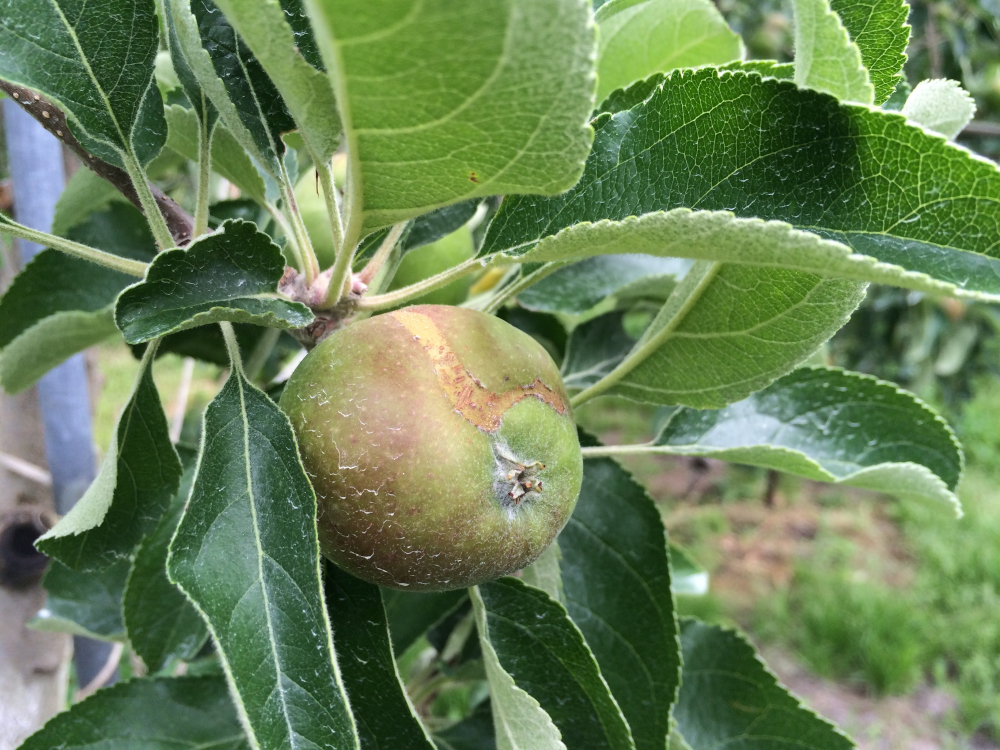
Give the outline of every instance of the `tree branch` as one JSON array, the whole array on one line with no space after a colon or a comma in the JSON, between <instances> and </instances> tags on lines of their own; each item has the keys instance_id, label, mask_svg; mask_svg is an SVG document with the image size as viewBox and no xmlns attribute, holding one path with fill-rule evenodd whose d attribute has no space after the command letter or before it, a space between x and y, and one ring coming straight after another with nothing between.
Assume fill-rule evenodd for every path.
<instances>
[{"instance_id":1,"label":"tree branch","mask_svg":"<svg viewBox=\"0 0 1000 750\"><path fill-rule=\"evenodd\" d=\"M29 89L0 80L0 91L4 92L75 153L90 169L113 185L124 197L142 211L141 203L127 171L102 160L86 151L67 126L67 120L64 112L50 101ZM186 245L191 240L193 232L193 218L172 199L154 185L149 184L154 198L171 234L178 246Z\"/></svg>"}]
</instances>

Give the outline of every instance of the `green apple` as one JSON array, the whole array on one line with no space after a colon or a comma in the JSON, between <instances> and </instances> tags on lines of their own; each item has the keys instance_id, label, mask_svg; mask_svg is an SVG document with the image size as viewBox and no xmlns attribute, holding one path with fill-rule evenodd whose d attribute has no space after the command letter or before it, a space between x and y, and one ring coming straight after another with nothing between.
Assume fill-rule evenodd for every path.
<instances>
[{"instance_id":1,"label":"green apple","mask_svg":"<svg viewBox=\"0 0 1000 750\"><path fill-rule=\"evenodd\" d=\"M398 310L351 325L327 338L303 360L287 384L280 402L295 428L303 463L317 494L319 536L323 554L351 574L380 585L411 590L442 590L472 586L519 570L534 561L552 541L572 514L582 481L582 459L571 408L558 369L546 351L529 336L492 315L450 306L416 306Z\"/></svg>"},{"instance_id":2,"label":"green apple","mask_svg":"<svg viewBox=\"0 0 1000 750\"><path fill-rule=\"evenodd\" d=\"M429 278L470 258L476 253L471 230L467 225L432 243L410 250L403 258L389 286L389 292ZM450 305L459 304L467 298L471 282L471 277L466 277L452 282L446 286L431 292L415 300L415 304L429 304Z\"/></svg>"}]
</instances>

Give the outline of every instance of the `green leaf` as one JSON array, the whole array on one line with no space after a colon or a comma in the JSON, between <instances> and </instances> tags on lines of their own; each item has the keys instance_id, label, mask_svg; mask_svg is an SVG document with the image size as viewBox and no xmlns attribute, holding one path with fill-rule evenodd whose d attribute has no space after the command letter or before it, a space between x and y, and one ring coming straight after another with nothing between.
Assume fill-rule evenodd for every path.
<instances>
[{"instance_id":1,"label":"green leaf","mask_svg":"<svg viewBox=\"0 0 1000 750\"><path fill-rule=\"evenodd\" d=\"M971 293L1000 294L1000 173L997 166L906 122L899 114L839 103L831 97L753 74L705 70L673 72L643 103L632 109L594 120L599 132L583 178L571 191L552 199L519 197L505 199L485 241L483 254L504 251L512 256L522 254L541 239L579 222L621 219L679 207L731 211L740 217L782 221L848 245L856 252L950 284Z\"/></svg>"},{"instance_id":2,"label":"green leaf","mask_svg":"<svg viewBox=\"0 0 1000 750\"><path fill-rule=\"evenodd\" d=\"M155 346L151 346L143 359L132 394L119 418L116 431L98 475L82 498L56 525L36 542L38 549L76 570L90 570L107 566L130 555L145 535L153 530L176 492L181 474L180 461L169 439L167 422L153 378L151 364Z\"/></svg>"},{"instance_id":3,"label":"green leaf","mask_svg":"<svg viewBox=\"0 0 1000 750\"><path fill-rule=\"evenodd\" d=\"M160 34L153 0L111 0L107 3L82 4L60 0L39 3L32 0L10 0L0 16L0 78L38 91L57 102L69 119L69 128L89 151L118 166L124 166L125 155L134 155L142 164L148 163L161 149L166 133L162 103L153 78L154 62Z\"/></svg>"},{"instance_id":4,"label":"green leaf","mask_svg":"<svg viewBox=\"0 0 1000 750\"><path fill-rule=\"evenodd\" d=\"M455 610L466 598L466 592L462 589L443 592L421 593L390 589L382 589L382 596L391 635L393 650L398 654L402 654L421 636Z\"/></svg>"},{"instance_id":5,"label":"green leaf","mask_svg":"<svg viewBox=\"0 0 1000 750\"><path fill-rule=\"evenodd\" d=\"M321 161L328 161L338 146L341 128L330 82L325 73L306 61L298 46L304 36L312 41L308 20L303 14L300 0L217 0L218 5L269 76L285 102L313 157ZM298 35L288 22L290 16L298 21Z\"/></svg>"},{"instance_id":6,"label":"green leaf","mask_svg":"<svg viewBox=\"0 0 1000 750\"><path fill-rule=\"evenodd\" d=\"M56 560L52 561L41 583L47 594L45 607L28 623L33 629L49 632L63 632L102 640L125 641L126 635L122 612L122 601L131 561L124 559L102 570L83 572L75 571Z\"/></svg>"},{"instance_id":7,"label":"green leaf","mask_svg":"<svg viewBox=\"0 0 1000 750\"><path fill-rule=\"evenodd\" d=\"M558 729L567 748L634 748L629 728L604 679L592 654L580 632L567 615L565 608L542 591L526 585L516 578L507 577L475 588L472 595L484 653L487 645L494 651L500 668L513 680L514 684L536 700ZM511 719L498 702L502 697L493 693L494 721L499 734ZM494 681L486 664L492 693Z\"/></svg>"},{"instance_id":8,"label":"green leaf","mask_svg":"<svg viewBox=\"0 0 1000 750\"><path fill-rule=\"evenodd\" d=\"M567 750L561 739L561 733L539 702L516 682L502 665L493 644L484 604L478 589L470 589L474 615L489 688L492 716L498 750Z\"/></svg>"},{"instance_id":9,"label":"green leaf","mask_svg":"<svg viewBox=\"0 0 1000 750\"><path fill-rule=\"evenodd\" d=\"M721 410L705 411L681 408L675 412L652 443L649 452L708 457L784 471L816 480L876 490L907 499L918 499L944 504L961 516L960 503L953 493L962 474L963 458L959 443L945 421L912 394L869 376L823 367L804 367L784 377L767 388Z\"/></svg>"},{"instance_id":10,"label":"green leaf","mask_svg":"<svg viewBox=\"0 0 1000 750\"><path fill-rule=\"evenodd\" d=\"M210 0L164 0L165 7L170 15L185 62L212 103L216 107L223 122L238 142L272 178L277 179L281 173L281 158L285 150L281 134L295 129L295 124L274 84L246 45L237 36L229 22Z\"/></svg>"},{"instance_id":11,"label":"green leaf","mask_svg":"<svg viewBox=\"0 0 1000 750\"><path fill-rule=\"evenodd\" d=\"M58 313L74 311L103 314L106 308L112 304L121 290L135 281L135 277L68 255L50 248L36 255L17 276L0 300L0 348L5 347L40 321ZM156 256L156 245L141 213L129 204L115 203L107 211L91 214L87 221L67 231L68 238L131 259L149 261Z\"/></svg>"},{"instance_id":12,"label":"green leaf","mask_svg":"<svg viewBox=\"0 0 1000 750\"><path fill-rule=\"evenodd\" d=\"M678 732L692 750L713 750L722 746L769 747L793 746L805 750L853 750L854 744L831 725L803 706L777 682L746 640L735 632L687 618L680 623L683 662L682 687L673 713Z\"/></svg>"},{"instance_id":13,"label":"green leaf","mask_svg":"<svg viewBox=\"0 0 1000 750\"><path fill-rule=\"evenodd\" d=\"M250 750L222 677L189 677L132 679L98 691L85 700L58 714L20 746L20 750L50 750L56 746L64 750L91 750L95 748L139 748L143 750L175 750L179 748L210 748L214 750Z\"/></svg>"},{"instance_id":14,"label":"green leaf","mask_svg":"<svg viewBox=\"0 0 1000 750\"><path fill-rule=\"evenodd\" d=\"M0 388L11 394L18 393L33 385L46 373L75 354L101 342L117 333L111 306L93 312L71 311L58 312L40 320L6 346L0 354ZM59 251L49 251L64 257Z\"/></svg>"},{"instance_id":15,"label":"green leaf","mask_svg":"<svg viewBox=\"0 0 1000 750\"><path fill-rule=\"evenodd\" d=\"M902 73L910 36L910 28L907 24L910 8L906 0L830 0L832 10L837 13L853 41L860 50L863 62L875 88L875 105L881 105L887 101L903 77Z\"/></svg>"},{"instance_id":16,"label":"green leaf","mask_svg":"<svg viewBox=\"0 0 1000 750\"><path fill-rule=\"evenodd\" d=\"M400 680L390 641L388 623L379 587L355 578L327 562L325 572L325 589L327 605L338 654L338 662L345 687L349 695L362 750L376 750L380 748L433 750L433 745L417 717Z\"/></svg>"},{"instance_id":17,"label":"green leaf","mask_svg":"<svg viewBox=\"0 0 1000 750\"><path fill-rule=\"evenodd\" d=\"M506 0L487 4L461 5L441 1L417 4L409 0L315 0L310 6L314 29L336 92L350 160L347 191L352 208L346 235L352 239L439 207L478 196L513 193L555 194L570 187L578 178L593 136L586 122L593 107L595 31L588 0Z\"/></svg>"},{"instance_id":18,"label":"green leaf","mask_svg":"<svg viewBox=\"0 0 1000 750\"><path fill-rule=\"evenodd\" d=\"M665 531L659 511L642 486L611 458L585 460L583 487L572 517L557 539L562 555L560 566L567 610L587 641L614 696L631 729L637 750L663 750L669 730L671 706L676 698L681 670ZM585 434L581 442L595 444Z\"/></svg>"},{"instance_id":19,"label":"green leaf","mask_svg":"<svg viewBox=\"0 0 1000 750\"><path fill-rule=\"evenodd\" d=\"M466 718L442 731L435 733L434 740L438 750L496 750L497 742L493 723L492 708L488 699L481 702Z\"/></svg>"},{"instance_id":20,"label":"green leaf","mask_svg":"<svg viewBox=\"0 0 1000 750\"><path fill-rule=\"evenodd\" d=\"M614 311L594 318L575 327L570 337L561 371L566 388L585 388L593 385L609 374L624 360L635 344L635 340L627 334L623 327L624 311Z\"/></svg>"},{"instance_id":21,"label":"green leaf","mask_svg":"<svg viewBox=\"0 0 1000 750\"><path fill-rule=\"evenodd\" d=\"M133 649L141 658L150 672L160 671L173 659L192 660L208 639L208 629L197 611L184 595L167 577L166 564L169 546L190 492L194 474L194 455L185 455L185 467L178 491L155 529L142 543L136 552L125 590L122 607L129 641Z\"/></svg>"},{"instance_id":22,"label":"green leaf","mask_svg":"<svg viewBox=\"0 0 1000 750\"><path fill-rule=\"evenodd\" d=\"M957 81L939 79L921 81L908 97L901 111L908 119L953 140L974 117L976 110L975 100Z\"/></svg>"},{"instance_id":23,"label":"green leaf","mask_svg":"<svg viewBox=\"0 0 1000 750\"><path fill-rule=\"evenodd\" d=\"M302 467L289 420L266 395L249 384L239 367L234 367L224 387L205 411L201 452L192 492L171 545L167 566L169 578L181 588L206 619L218 648L253 746L263 748L308 747L357 748L357 741L347 699L336 664L327 613L324 607L316 526L316 498Z\"/></svg>"},{"instance_id":24,"label":"green leaf","mask_svg":"<svg viewBox=\"0 0 1000 750\"><path fill-rule=\"evenodd\" d=\"M709 573L699 564L682 548L670 542L669 547L669 553L671 577L671 591L676 595L700 596L708 593L709 583Z\"/></svg>"},{"instance_id":25,"label":"green leaf","mask_svg":"<svg viewBox=\"0 0 1000 750\"><path fill-rule=\"evenodd\" d=\"M185 248L160 253L149 267L145 280L129 288L121 294L116 305L116 322L129 344L137 344L171 333L220 321L230 321L279 328L295 328L305 326L314 319L306 305L290 301L278 295L277 286L284 272L284 261L277 245L253 223L240 220L229 220L217 232L202 237Z\"/></svg>"},{"instance_id":26,"label":"green leaf","mask_svg":"<svg viewBox=\"0 0 1000 750\"><path fill-rule=\"evenodd\" d=\"M218 111L202 88L197 77L184 56L173 15L167 3L163 3L163 18L165 25L165 37L173 69L182 88L193 109L196 120L196 134L201 130L200 123L205 123L205 133L212 134L218 119ZM168 145L171 137L168 129Z\"/></svg>"},{"instance_id":27,"label":"green leaf","mask_svg":"<svg viewBox=\"0 0 1000 750\"><path fill-rule=\"evenodd\" d=\"M527 585L540 589L546 593L555 601L565 604L565 600L560 569L560 563L562 556L558 543L554 540L534 562L522 571L521 580Z\"/></svg>"},{"instance_id":28,"label":"green leaf","mask_svg":"<svg viewBox=\"0 0 1000 750\"><path fill-rule=\"evenodd\" d=\"M690 264L675 258L659 258L632 253L612 258L598 255L562 268L547 276L518 295L519 303L532 310L553 312L580 313L588 311L609 296L626 289L640 280L661 282L663 293L662 299L666 299L676 280L689 270Z\"/></svg>"},{"instance_id":29,"label":"green leaf","mask_svg":"<svg viewBox=\"0 0 1000 750\"><path fill-rule=\"evenodd\" d=\"M51 232L57 236L68 237L71 229L87 220L94 212L103 208L113 201L123 201L123 197L112 184L89 169L78 169L69 179L56 205ZM144 216L141 221L145 223Z\"/></svg>"},{"instance_id":30,"label":"green leaf","mask_svg":"<svg viewBox=\"0 0 1000 750\"><path fill-rule=\"evenodd\" d=\"M212 170L239 188L243 195L260 203L266 203L266 189L264 181L242 146L227 128L221 125L216 125L213 133L210 152ZM199 158L199 123L195 111L178 105L171 105L164 109L169 128L166 146L189 160L197 162Z\"/></svg>"},{"instance_id":31,"label":"green leaf","mask_svg":"<svg viewBox=\"0 0 1000 750\"><path fill-rule=\"evenodd\" d=\"M596 16L599 28L598 101L604 100L611 92L654 74L674 69L724 64L743 57L744 51L740 36L728 27L725 20L710 0L613 0L601 6Z\"/></svg>"},{"instance_id":32,"label":"green leaf","mask_svg":"<svg viewBox=\"0 0 1000 750\"><path fill-rule=\"evenodd\" d=\"M863 62L860 50L852 40L837 14L831 9L829 0L795 0L795 81L797 85L829 93L841 100L869 104L874 103L875 91Z\"/></svg>"}]
</instances>

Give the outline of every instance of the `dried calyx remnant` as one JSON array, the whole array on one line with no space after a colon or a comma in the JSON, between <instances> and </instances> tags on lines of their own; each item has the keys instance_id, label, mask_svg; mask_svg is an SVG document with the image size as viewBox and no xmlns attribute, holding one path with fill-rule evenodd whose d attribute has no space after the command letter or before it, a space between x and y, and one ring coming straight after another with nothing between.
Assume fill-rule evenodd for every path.
<instances>
[{"instance_id":1,"label":"dried calyx remnant","mask_svg":"<svg viewBox=\"0 0 1000 750\"><path fill-rule=\"evenodd\" d=\"M497 480L494 485L497 498L502 504L511 507L517 507L524 501L542 493L543 483L538 474L546 467L540 461L526 462L515 457L507 446L496 440L492 446L497 465Z\"/></svg>"}]
</instances>

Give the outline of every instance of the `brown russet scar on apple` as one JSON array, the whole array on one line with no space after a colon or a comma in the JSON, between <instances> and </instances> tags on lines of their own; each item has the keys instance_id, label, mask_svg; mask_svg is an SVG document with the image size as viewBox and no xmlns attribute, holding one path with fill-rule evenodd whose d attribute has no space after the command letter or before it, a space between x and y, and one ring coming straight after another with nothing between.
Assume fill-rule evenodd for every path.
<instances>
[{"instance_id":1,"label":"brown russet scar on apple","mask_svg":"<svg viewBox=\"0 0 1000 750\"><path fill-rule=\"evenodd\" d=\"M516 403L527 397L537 398L550 406L560 414L565 414L566 406L558 393L537 378L533 383L516 386L510 390L500 393L488 390L474 375L467 370L447 340L430 317L421 313L404 310L389 313L398 321L419 341L429 356L442 387L455 409L469 422L486 432L496 432L500 427L504 414Z\"/></svg>"}]
</instances>

